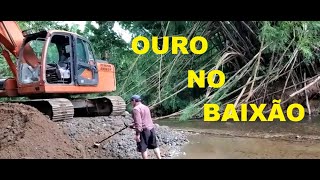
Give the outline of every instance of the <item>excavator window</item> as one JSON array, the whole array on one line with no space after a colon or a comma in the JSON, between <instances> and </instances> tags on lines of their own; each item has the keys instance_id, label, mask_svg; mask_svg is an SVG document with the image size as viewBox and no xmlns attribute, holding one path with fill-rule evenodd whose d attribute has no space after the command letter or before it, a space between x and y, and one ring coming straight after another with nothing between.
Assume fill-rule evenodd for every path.
<instances>
[{"instance_id":1,"label":"excavator window","mask_svg":"<svg viewBox=\"0 0 320 180\"><path fill-rule=\"evenodd\" d=\"M80 37L78 37L76 41L76 64L77 62L76 71L76 82L80 85L97 85L98 83L98 74L97 65L95 61L94 52L93 52L90 44L87 40Z\"/></svg>"},{"instance_id":2,"label":"excavator window","mask_svg":"<svg viewBox=\"0 0 320 180\"><path fill-rule=\"evenodd\" d=\"M80 62L87 63L95 63L94 51L92 49L89 43L80 39L77 39L77 46L76 44L77 50L77 57Z\"/></svg>"},{"instance_id":3,"label":"excavator window","mask_svg":"<svg viewBox=\"0 0 320 180\"><path fill-rule=\"evenodd\" d=\"M89 64L93 66L94 64L95 66L95 62L94 53L89 43L85 42L87 50L88 50L89 59L88 60Z\"/></svg>"},{"instance_id":4,"label":"excavator window","mask_svg":"<svg viewBox=\"0 0 320 180\"><path fill-rule=\"evenodd\" d=\"M72 66L71 55L72 52L70 46L71 43L70 36L66 35L59 35L57 34L52 36L50 44L48 48L46 60L47 67L46 68L46 78L48 83L53 84L69 84L72 82L71 73Z\"/></svg>"},{"instance_id":5,"label":"excavator window","mask_svg":"<svg viewBox=\"0 0 320 180\"><path fill-rule=\"evenodd\" d=\"M30 45L32 48L34 52L38 59L39 60L40 60L42 56L42 52L45 41L45 39L43 38L37 38L36 40L30 41Z\"/></svg>"},{"instance_id":6,"label":"excavator window","mask_svg":"<svg viewBox=\"0 0 320 180\"><path fill-rule=\"evenodd\" d=\"M89 61L90 59L94 60L94 53L90 45L86 42L85 41L86 47L88 49L89 57Z\"/></svg>"},{"instance_id":7,"label":"excavator window","mask_svg":"<svg viewBox=\"0 0 320 180\"><path fill-rule=\"evenodd\" d=\"M76 50L77 54L78 61L85 63L87 63L88 62L85 47L83 41L81 39L77 39L76 48L78 49Z\"/></svg>"},{"instance_id":8,"label":"excavator window","mask_svg":"<svg viewBox=\"0 0 320 180\"><path fill-rule=\"evenodd\" d=\"M57 45L53 43L50 43L48 47L47 54L47 59L46 59L48 64L50 64L55 63L58 58L59 60L59 53L57 47Z\"/></svg>"},{"instance_id":9,"label":"excavator window","mask_svg":"<svg viewBox=\"0 0 320 180\"><path fill-rule=\"evenodd\" d=\"M39 81L40 77L40 67L37 65L40 63L42 55L45 39L45 35L47 34L41 33L31 35L27 36L21 48L19 57L17 61L17 64L19 69L18 74L19 72L19 81L22 83L26 84Z\"/></svg>"}]
</instances>

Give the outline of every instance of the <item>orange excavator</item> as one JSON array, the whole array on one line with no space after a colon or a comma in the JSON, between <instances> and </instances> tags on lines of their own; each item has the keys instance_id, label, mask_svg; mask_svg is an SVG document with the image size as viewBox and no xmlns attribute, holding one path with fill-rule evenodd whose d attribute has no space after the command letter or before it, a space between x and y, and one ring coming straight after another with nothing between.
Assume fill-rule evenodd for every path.
<instances>
[{"instance_id":1,"label":"orange excavator","mask_svg":"<svg viewBox=\"0 0 320 180\"><path fill-rule=\"evenodd\" d=\"M126 105L124 100L118 96L103 96L91 98L76 98L71 96L82 94L99 93L105 93L116 91L116 74L114 66L106 61L96 59L92 45L87 39L75 33L59 30L45 30L34 33L28 33L28 31L22 31L16 21L0 21L0 49L13 75L14 76L6 79L0 79L0 97L26 97L26 100L12 100L9 102L16 102L25 104L36 108L44 114L49 116L52 121L61 121L73 118L76 114L82 116L105 116L122 115L125 111Z\"/></svg>"}]
</instances>

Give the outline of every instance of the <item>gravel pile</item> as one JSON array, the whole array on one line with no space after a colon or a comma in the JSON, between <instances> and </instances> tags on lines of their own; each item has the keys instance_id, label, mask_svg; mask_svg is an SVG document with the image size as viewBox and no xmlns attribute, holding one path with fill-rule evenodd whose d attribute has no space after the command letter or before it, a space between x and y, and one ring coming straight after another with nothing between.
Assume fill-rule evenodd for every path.
<instances>
[{"instance_id":1,"label":"gravel pile","mask_svg":"<svg viewBox=\"0 0 320 180\"><path fill-rule=\"evenodd\" d=\"M74 143L78 144L78 148L82 153L84 158L95 158L118 159L140 159L141 155L136 150L136 143L134 139L135 131L129 128L124 129L126 125L131 124L133 120L129 114L125 116L80 118L75 118L69 121L59 123L64 129ZM181 146L188 143L187 134L173 130L166 126L162 126L156 125L157 136L163 158L170 158L179 155ZM154 152L149 150L150 158L155 158ZM103 140L107 139L96 146L95 143Z\"/></svg>"}]
</instances>

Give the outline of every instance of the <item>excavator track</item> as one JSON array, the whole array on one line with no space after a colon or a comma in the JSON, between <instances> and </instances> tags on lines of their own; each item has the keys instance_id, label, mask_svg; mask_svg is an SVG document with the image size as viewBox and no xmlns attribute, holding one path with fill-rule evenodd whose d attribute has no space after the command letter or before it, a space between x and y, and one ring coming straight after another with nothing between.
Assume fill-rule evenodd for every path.
<instances>
[{"instance_id":1,"label":"excavator track","mask_svg":"<svg viewBox=\"0 0 320 180\"><path fill-rule=\"evenodd\" d=\"M112 116L116 116L123 115L126 110L126 104L125 102L121 97L117 96L106 96L106 98L110 99L112 103L113 107L113 109L111 115Z\"/></svg>"},{"instance_id":2,"label":"excavator track","mask_svg":"<svg viewBox=\"0 0 320 180\"><path fill-rule=\"evenodd\" d=\"M55 98L51 99L36 99L25 101L19 101L19 103L20 103L32 106L36 108L41 112L46 115L53 121L63 121L72 119L74 116L74 109L73 105L70 100L63 98Z\"/></svg>"},{"instance_id":3,"label":"excavator track","mask_svg":"<svg viewBox=\"0 0 320 180\"><path fill-rule=\"evenodd\" d=\"M111 112L110 116L116 116L123 115L126 109L126 104L124 100L121 97L117 96L101 96L103 97L92 98L88 99L94 101L103 99L107 102L109 101Z\"/></svg>"},{"instance_id":4,"label":"excavator track","mask_svg":"<svg viewBox=\"0 0 320 180\"><path fill-rule=\"evenodd\" d=\"M104 96L100 97L84 99L69 99L63 98L41 99L35 99L23 101L12 101L14 102L29 105L34 107L44 114L48 116L53 121L64 121L72 119L75 116L79 117L110 116L118 116L123 115L126 109L126 103L121 97L117 96Z\"/></svg>"},{"instance_id":5,"label":"excavator track","mask_svg":"<svg viewBox=\"0 0 320 180\"><path fill-rule=\"evenodd\" d=\"M102 96L98 97L85 99L75 99L71 100L75 109L75 115L78 116L117 116L122 115L125 111L126 107L126 103L125 102L121 97L117 96Z\"/></svg>"}]
</instances>

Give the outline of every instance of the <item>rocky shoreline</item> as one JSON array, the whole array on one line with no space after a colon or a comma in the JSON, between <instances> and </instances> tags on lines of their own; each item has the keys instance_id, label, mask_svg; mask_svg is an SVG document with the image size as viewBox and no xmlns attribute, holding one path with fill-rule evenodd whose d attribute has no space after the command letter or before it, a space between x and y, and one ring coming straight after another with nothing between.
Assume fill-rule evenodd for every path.
<instances>
[{"instance_id":1,"label":"rocky shoreline","mask_svg":"<svg viewBox=\"0 0 320 180\"><path fill-rule=\"evenodd\" d=\"M59 123L66 133L77 146L83 155L83 158L115 159L140 159L141 155L136 150L136 143L134 139L134 130L125 127L126 125L131 124L133 119L128 114L124 116L106 117L84 118L75 118L69 121ZM161 152L163 158L172 158L177 156L181 153L180 150L182 146L189 142L187 138L188 133L174 130L166 126L159 126L157 123L155 129L157 133L157 137ZM149 151L150 158L155 158L153 151ZM102 141L103 139L104 141L100 143L96 143Z\"/></svg>"}]
</instances>

